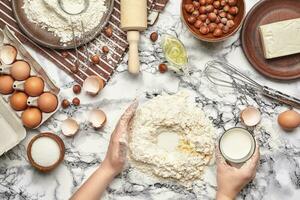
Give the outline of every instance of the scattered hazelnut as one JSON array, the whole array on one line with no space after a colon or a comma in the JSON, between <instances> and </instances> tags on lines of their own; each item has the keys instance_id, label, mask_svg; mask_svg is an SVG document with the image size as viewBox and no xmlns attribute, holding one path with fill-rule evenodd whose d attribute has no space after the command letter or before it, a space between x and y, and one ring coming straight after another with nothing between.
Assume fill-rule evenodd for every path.
<instances>
[{"instance_id":1,"label":"scattered hazelnut","mask_svg":"<svg viewBox=\"0 0 300 200\"><path fill-rule=\"evenodd\" d=\"M209 33L209 28L206 26L201 26L199 31L201 31L199 32L205 35Z\"/></svg>"},{"instance_id":2,"label":"scattered hazelnut","mask_svg":"<svg viewBox=\"0 0 300 200\"><path fill-rule=\"evenodd\" d=\"M77 74L79 70L77 65L75 65L71 67L70 70L74 73L76 74L76 72Z\"/></svg>"},{"instance_id":3,"label":"scattered hazelnut","mask_svg":"<svg viewBox=\"0 0 300 200\"><path fill-rule=\"evenodd\" d=\"M70 102L66 99L64 99L61 103L62 108L65 109L69 107L70 106Z\"/></svg>"},{"instance_id":4,"label":"scattered hazelnut","mask_svg":"<svg viewBox=\"0 0 300 200\"><path fill-rule=\"evenodd\" d=\"M164 73L169 70L168 69L168 68L166 64L163 63L159 65L159 69L160 73Z\"/></svg>"},{"instance_id":5,"label":"scattered hazelnut","mask_svg":"<svg viewBox=\"0 0 300 200\"><path fill-rule=\"evenodd\" d=\"M228 0L228 4L231 6L233 6L237 5L237 0Z\"/></svg>"},{"instance_id":6,"label":"scattered hazelnut","mask_svg":"<svg viewBox=\"0 0 300 200\"><path fill-rule=\"evenodd\" d=\"M158 38L158 33L156 32L152 32L150 36L150 38L152 42L156 42Z\"/></svg>"},{"instance_id":7,"label":"scattered hazelnut","mask_svg":"<svg viewBox=\"0 0 300 200\"><path fill-rule=\"evenodd\" d=\"M75 106L79 106L80 105L80 101L79 98L75 97L74 99L73 97L72 104Z\"/></svg>"},{"instance_id":8,"label":"scattered hazelnut","mask_svg":"<svg viewBox=\"0 0 300 200\"><path fill-rule=\"evenodd\" d=\"M238 8L236 7L231 7L228 12L232 15L237 15L238 13Z\"/></svg>"},{"instance_id":9,"label":"scattered hazelnut","mask_svg":"<svg viewBox=\"0 0 300 200\"><path fill-rule=\"evenodd\" d=\"M195 28L199 29L203 24L204 23L200 20L197 20L194 25Z\"/></svg>"},{"instance_id":10,"label":"scattered hazelnut","mask_svg":"<svg viewBox=\"0 0 300 200\"><path fill-rule=\"evenodd\" d=\"M214 30L218 27L216 23L211 23L208 25L209 31L210 33L214 32Z\"/></svg>"},{"instance_id":11,"label":"scattered hazelnut","mask_svg":"<svg viewBox=\"0 0 300 200\"><path fill-rule=\"evenodd\" d=\"M91 60L94 64L98 64L100 61L100 60L99 56L95 54L96 55L91 56L90 60L91 58Z\"/></svg>"},{"instance_id":12,"label":"scattered hazelnut","mask_svg":"<svg viewBox=\"0 0 300 200\"><path fill-rule=\"evenodd\" d=\"M206 5L206 0L199 0L200 5L202 6Z\"/></svg>"},{"instance_id":13,"label":"scattered hazelnut","mask_svg":"<svg viewBox=\"0 0 300 200\"><path fill-rule=\"evenodd\" d=\"M213 33L213 36L218 37L220 37L222 34L222 30L220 28L216 28Z\"/></svg>"},{"instance_id":14,"label":"scattered hazelnut","mask_svg":"<svg viewBox=\"0 0 300 200\"><path fill-rule=\"evenodd\" d=\"M69 54L68 51L62 51L61 53L62 57L66 58L66 56L67 58Z\"/></svg>"},{"instance_id":15,"label":"scattered hazelnut","mask_svg":"<svg viewBox=\"0 0 300 200\"><path fill-rule=\"evenodd\" d=\"M199 19L203 22L205 22L207 18L207 15L203 14L199 16L198 19Z\"/></svg>"},{"instance_id":16,"label":"scattered hazelnut","mask_svg":"<svg viewBox=\"0 0 300 200\"><path fill-rule=\"evenodd\" d=\"M106 54L109 52L109 48L107 46L103 46L102 48L102 52Z\"/></svg>"},{"instance_id":17,"label":"scattered hazelnut","mask_svg":"<svg viewBox=\"0 0 300 200\"><path fill-rule=\"evenodd\" d=\"M206 12L206 7L205 6L201 6L199 9L200 14L206 14L207 10Z\"/></svg>"},{"instance_id":18,"label":"scattered hazelnut","mask_svg":"<svg viewBox=\"0 0 300 200\"><path fill-rule=\"evenodd\" d=\"M213 22L217 19L217 15L214 13L209 13L208 15L208 19L212 22Z\"/></svg>"},{"instance_id":19,"label":"scattered hazelnut","mask_svg":"<svg viewBox=\"0 0 300 200\"><path fill-rule=\"evenodd\" d=\"M230 28L227 26L223 26L222 30L224 34L228 33Z\"/></svg>"},{"instance_id":20,"label":"scattered hazelnut","mask_svg":"<svg viewBox=\"0 0 300 200\"><path fill-rule=\"evenodd\" d=\"M200 5L201 4L197 1L193 1L193 5L195 9L199 9Z\"/></svg>"},{"instance_id":21,"label":"scattered hazelnut","mask_svg":"<svg viewBox=\"0 0 300 200\"><path fill-rule=\"evenodd\" d=\"M197 20L196 17L192 16L189 16L187 20L190 24L194 24L196 21Z\"/></svg>"},{"instance_id":22,"label":"scattered hazelnut","mask_svg":"<svg viewBox=\"0 0 300 200\"><path fill-rule=\"evenodd\" d=\"M77 84L73 86L73 91L75 94L79 94L81 91L81 86Z\"/></svg>"},{"instance_id":23,"label":"scattered hazelnut","mask_svg":"<svg viewBox=\"0 0 300 200\"><path fill-rule=\"evenodd\" d=\"M104 33L105 31L105 35L108 37L111 37L113 33L113 29L110 27L106 27Z\"/></svg>"},{"instance_id":24,"label":"scattered hazelnut","mask_svg":"<svg viewBox=\"0 0 300 200\"><path fill-rule=\"evenodd\" d=\"M211 13L209 12L213 12L214 8L212 5L207 5L206 8L206 12Z\"/></svg>"},{"instance_id":25,"label":"scattered hazelnut","mask_svg":"<svg viewBox=\"0 0 300 200\"><path fill-rule=\"evenodd\" d=\"M185 8L186 12L191 13L195 10L195 9L193 5L194 4L187 4L183 7Z\"/></svg>"},{"instance_id":26,"label":"scattered hazelnut","mask_svg":"<svg viewBox=\"0 0 300 200\"><path fill-rule=\"evenodd\" d=\"M215 1L214 0L213 5L216 9L218 9L222 6L221 5L220 1Z\"/></svg>"}]
</instances>

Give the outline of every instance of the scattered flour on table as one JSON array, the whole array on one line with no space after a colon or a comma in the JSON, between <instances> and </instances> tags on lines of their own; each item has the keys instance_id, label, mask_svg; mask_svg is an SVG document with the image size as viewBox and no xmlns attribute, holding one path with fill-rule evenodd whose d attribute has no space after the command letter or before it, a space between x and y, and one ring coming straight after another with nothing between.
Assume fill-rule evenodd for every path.
<instances>
[{"instance_id":1,"label":"scattered flour on table","mask_svg":"<svg viewBox=\"0 0 300 200\"><path fill-rule=\"evenodd\" d=\"M146 103L138 109L132 123L129 144L130 151L129 156L132 166L157 177L173 180L184 185L189 185L193 180L200 179L206 166L209 164L214 155L215 133L211 122L206 117L203 111L188 100L188 94L184 92L180 92L174 95L163 95L155 98Z\"/></svg>"},{"instance_id":2,"label":"scattered flour on table","mask_svg":"<svg viewBox=\"0 0 300 200\"><path fill-rule=\"evenodd\" d=\"M82 33L82 29L81 22L82 21L86 33L88 33L96 29L102 18L104 13L107 9L104 0L89 0L89 4L86 10L82 14L78 15L70 15L64 12L60 7L57 0L24 0L24 4L23 8L25 11L27 18L32 22L46 29L50 32L59 37L61 42L65 43L73 40L72 25L74 29L75 36L80 37ZM83 0L65 0L65 5L71 4L68 7L68 11L75 12L81 9Z\"/></svg>"}]
</instances>

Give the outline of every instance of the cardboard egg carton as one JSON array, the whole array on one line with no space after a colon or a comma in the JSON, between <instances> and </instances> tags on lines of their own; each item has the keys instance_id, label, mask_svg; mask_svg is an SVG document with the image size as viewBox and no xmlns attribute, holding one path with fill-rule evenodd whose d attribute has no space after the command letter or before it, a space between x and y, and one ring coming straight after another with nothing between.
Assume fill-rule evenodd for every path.
<instances>
[{"instance_id":1,"label":"cardboard egg carton","mask_svg":"<svg viewBox=\"0 0 300 200\"><path fill-rule=\"evenodd\" d=\"M21 142L25 138L26 134L26 130L22 124L21 115L23 111L16 111L11 108L9 101L9 99L12 94L6 95L0 94L0 128L6 131L0 131L0 155L9 150ZM30 76L36 76L41 78L44 82L44 92L50 92L57 96L58 105L55 111L51 113L42 113L42 120L40 124L36 127L34 129L38 128L41 125L53 115L59 108L59 104L60 100L59 95L59 89L51 80L42 67L38 64L24 47L19 40L15 37L13 32L6 26L2 31L0 28L0 52L4 45L10 45L14 47L17 51L17 55L16 60L22 60L28 63L31 67ZM5 63L0 59L0 75L10 75L10 71L11 65ZM24 91L24 85L25 81L14 81L13 88L18 91ZM38 97L29 97L26 104L30 107L36 107Z\"/></svg>"}]
</instances>

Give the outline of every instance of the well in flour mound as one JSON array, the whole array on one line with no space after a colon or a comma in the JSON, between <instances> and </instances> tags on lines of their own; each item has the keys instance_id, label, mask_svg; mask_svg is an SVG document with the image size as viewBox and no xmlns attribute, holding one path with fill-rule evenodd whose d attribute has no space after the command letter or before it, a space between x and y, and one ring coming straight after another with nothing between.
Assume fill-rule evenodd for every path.
<instances>
[{"instance_id":1,"label":"well in flour mound","mask_svg":"<svg viewBox=\"0 0 300 200\"><path fill-rule=\"evenodd\" d=\"M206 117L203 111L188 101L188 95L183 92L173 95L165 95L159 96L151 100L138 109L132 123L131 129L129 146L130 152L130 159L133 166L141 170L162 178L172 179L184 184L188 183L201 177L205 168L213 157L215 136L212 124Z\"/></svg>"},{"instance_id":2,"label":"well in flour mound","mask_svg":"<svg viewBox=\"0 0 300 200\"><path fill-rule=\"evenodd\" d=\"M23 0L24 4L23 8L25 12L28 19L32 22L37 24L51 32L55 35L59 37L61 42L65 43L73 40L72 26L73 26L76 37L81 37L82 31L81 20L84 27L85 32L89 33L97 28L103 16L104 12L106 12L107 8L104 0L89 0L89 5L86 10L86 11L79 15L70 15L64 12L60 7L57 0ZM82 7L82 0L70 0L65 2L70 4L67 11L73 13Z\"/></svg>"}]
</instances>

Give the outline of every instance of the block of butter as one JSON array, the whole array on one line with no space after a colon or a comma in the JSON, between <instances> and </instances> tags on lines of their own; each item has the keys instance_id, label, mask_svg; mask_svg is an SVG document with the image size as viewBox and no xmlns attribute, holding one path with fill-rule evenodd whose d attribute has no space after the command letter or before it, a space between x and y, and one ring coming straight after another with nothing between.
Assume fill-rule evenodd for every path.
<instances>
[{"instance_id":1,"label":"block of butter","mask_svg":"<svg viewBox=\"0 0 300 200\"><path fill-rule=\"evenodd\" d=\"M264 51L264 55L266 59L276 58L279 57L300 53L300 18L295 19L287 20L260 26L259 28Z\"/></svg>"}]
</instances>

